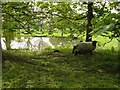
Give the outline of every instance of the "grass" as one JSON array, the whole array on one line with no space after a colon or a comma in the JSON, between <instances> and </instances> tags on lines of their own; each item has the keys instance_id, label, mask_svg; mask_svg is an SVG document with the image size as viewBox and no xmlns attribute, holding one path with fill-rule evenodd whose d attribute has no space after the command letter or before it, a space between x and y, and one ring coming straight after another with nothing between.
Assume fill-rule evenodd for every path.
<instances>
[{"instance_id":1,"label":"grass","mask_svg":"<svg viewBox=\"0 0 120 90\"><path fill-rule=\"evenodd\" d=\"M54 33L52 34L48 34L49 32L48 31L44 29L44 32L39 32L42 34L38 34L39 31L37 31L33 29L31 29L32 35L30 34L24 34L25 30L23 29L21 29L20 32L20 34L17 34L16 37L34 37L32 36L37 37L55 37L64 38L68 38L72 39L73 38L69 36L70 34L71 33L66 34L65 32L63 36L61 36L61 33L63 33L59 30L54 31ZM108 37L104 37L99 35L97 37L95 36L92 37L93 42L94 40L98 41L98 46L100 46L99 49L109 49L113 51L114 52L116 50L118 50L118 44L119 42L115 39L112 40L112 42L108 43L103 47L103 44L109 41L110 39ZM85 41L85 37L86 39L85 35L84 38L81 34L78 38L80 40Z\"/></svg>"},{"instance_id":2,"label":"grass","mask_svg":"<svg viewBox=\"0 0 120 90\"><path fill-rule=\"evenodd\" d=\"M20 32L21 37L32 37L33 34L34 37L48 37L46 36L53 37L67 37L71 34L70 33L66 34L67 33L63 33L63 36L61 36L61 32L62 34L61 30L54 29L57 30L52 32L54 33L50 34L49 35L49 31L45 29L43 29L43 31L37 31L33 29L31 29L31 31L32 35L30 34L24 34L24 32L27 32L23 29L21 29ZM40 34L38 34L38 32L42 33ZM19 34L18 33L18 35L19 35Z\"/></svg>"},{"instance_id":3,"label":"grass","mask_svg":"<svg viewBox=\"0 0 120 90\"><path fill-rule=\"evenodd\" d=\"M69 46L65 47L67 48L59 47L54 48L61 51L59 52L55 52L53 51L55 50L50 47L46 47L46 49L42 51L38 51L22 50L23 49L17 50L3 50L2 52L3 56L2 57L3 61L2 68L3 68L2 73L2 84L3 88L119 88L120 90L120 77L119 73L120 67L120 63L118 59L118 41L114 39L112 42L107 44L104 47L101 45L105 43L103 42L108 42L109 40L110 39L106 38L100 36L96 36L98 37L93 37L93 40L97 40L99 42L95 51L94 50L94 55L84 54L80 54L76 56L75 56L71 53L72 51L72 47L67 47ZM61 37L61 32L57 32L50 35L46 32L43 34L36 34L36 32L32 33L36 36L42 36ZM25 34L21 33L21 36L27 37L31 36L29 34ZM69 36L66 34L64 34L64 38L65 37ZM81 37L78 39L85 39L85 37L81 38Z\"/></svg>"},{"instance_id":4,"label":"grass","mask_svg":"<svg viewBox=\"0 0 120 90\"><path fill-rule=\"evenodd\" d=\"M69 37L70 33L67 34L65 33L63 34L63 36L61 36L61 34L62 32L60 30L54 31L54 33L53 34L51 34L49 36L48 31L45 30L44 32L41 32L41 31L34 31L34 32L32 32L32 35L31 34L24 34L25 30L22 30L20 31L21 32L20 35L21 37L32 37L33 34L34 37L60 37L60 38L71 38ZM105 42L108 42L110 40L108 37L104 37L99 35L98 36L94 36L92 37L92 40L96 40L99 41L99 45L103 45ZM118 41L116 39L111 40L113 41L105 45L105 48L110 49L113 46L114 47L115 46L115 49L117 49L118 48ZM84 37L81 35L78 37L78 39L85 41L86 38L85 36ZM37 34L37 32L40 32L41 34ZM17 36L19 36L19 34ZM71 37L72 38L72 37Z\"/></svg>"},{"instance_id":5,"label":"grass","mask_svg":"<svg viewBox=\"0 0 120 90\"><path fill-rule=\"evenodd\" d=\"M54 52L54 49L49 48L51 47L46 47L46 49L40 52L39 51L21 50L6 50L8 51L3 50L3 61L2 82L3 88L119 88L120 90L120 82L118 79L120 78L118 72L119 74L119 69L120 63L118 63L117 53L114 52L114 54L104 52L104 50L98 51L99 49L94 52L94 55L84 54L80 54L76 56L75 56L71 53L73 48L69 47L64 48L62 47L56 47L57 50L60 50L60 52Z\"/></svg>"}]
</instances>

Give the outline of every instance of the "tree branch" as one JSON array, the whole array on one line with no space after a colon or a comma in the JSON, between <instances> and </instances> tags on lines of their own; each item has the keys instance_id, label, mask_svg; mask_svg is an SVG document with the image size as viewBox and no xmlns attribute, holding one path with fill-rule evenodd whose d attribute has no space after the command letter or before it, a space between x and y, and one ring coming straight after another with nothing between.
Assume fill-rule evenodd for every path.
<instances>
[{"instance_id":1,"label":"tree branch","mask_svg":"<svg viewBox=\"0 0 120 90\"><path fill-rule=\"evenodd\" d=\"M110 36L104 35L102 34L101 36L112 38Z\"/></svg>"},{"instance_id":2,"label":"tree branch","mask_svg":"<svg viewBox=\"0 0 120 90\"><path fill-rule=\"evenodd\" d=\"M80 18L76 17L72 18L70 17L66 17L66 19L70 19L79 20L86 18L88 16L84 16ZM64 18L64 17L58 14L53 14L51 15L55 15L59 17Z\"/></svg>"},{"instance_id":3,"label":"tree branch","mask_svg":"<svg viewBox=\"0 0 120 90\"><path fill-rule=\"evenodd\" d=\"M103 48L107 43L109 43L113 40L113 36L109 41L103 44Z\"/></svg>"},{"instance_id":4,"label":"tree branch","mask_svg":"<svg viewBox=\"0 0 120 90\"><path fill-rule=\"evenodd\" d=\"M14 18L14 20L18 22L20 26L22 26L25 30L25 27L19 22L22 22L14 17L14 16L9 13L5 12L5 13L9 15L13 18Z\"/></svg>"},{"instance_id":5,"label":"tree branch","mask_svg":"<svg viewBox=\"0 0 120 90\"><path fill-rule=\"evenodd\" d=\"M117 40L120 42L120 40L118 38Z\"/></svg>"}]
</instances>

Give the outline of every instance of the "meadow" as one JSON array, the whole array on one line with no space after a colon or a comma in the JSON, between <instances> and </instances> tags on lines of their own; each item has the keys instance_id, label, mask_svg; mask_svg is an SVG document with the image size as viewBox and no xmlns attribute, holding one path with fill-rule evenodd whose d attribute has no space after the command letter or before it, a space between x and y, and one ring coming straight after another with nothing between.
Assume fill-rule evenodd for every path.
<instances>
[{"instance_id":1,"label":"meadow","mask_svg":"<svg viewBox=\"0 0 120 90\"><path fill-rule=\"evenodd\" d=\"M44 49L45 50L40 51L22 50L23 49L15 50L2 50L2 61L3 59L2 68L2 87L5 88L115 88L119 88L120 90L120 75L119 77L120 63L118 57L118 44L117 40L114 39L111 43L107 44L103 47L102 44L109 39L99 36L98 37L94 37L93 40L98 40L99 42L95 51L93 55L85 54L79 54L75 57L72 53L72 47L66 46L68 47L57 47L53 49L49 46ZM54 50L58 50L61 52L54 52Z\"/></svg>"}]
</instances>

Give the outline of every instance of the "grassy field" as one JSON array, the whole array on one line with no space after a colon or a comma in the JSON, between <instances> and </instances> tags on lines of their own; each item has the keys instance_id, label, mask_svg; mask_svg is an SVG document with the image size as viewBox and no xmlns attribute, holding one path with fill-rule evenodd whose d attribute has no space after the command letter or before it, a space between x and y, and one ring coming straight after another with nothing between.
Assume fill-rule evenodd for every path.
<instances>
[{"instance_id":1,"label":"grassy field","mask_svg":"<svg viewBox=\"0 0 120 90\"><path fill-rule=\"evenodd\" d=\"M3 88L118 88L120 89L119 73L119 69L120 63L118 63L117 53L111 54L112 53L107 53L101 50L101 51L95 50L94 55L84 54L86 55L80 54L76 56L75 56L71 53L73 48L69 47L64 48L62 47L57 47L56 49L60 50L60 52L54 52L54 50L49 47L46 48L46 49L40 52L39 51L21 50L12 50L4 51L3 49L3 61L2 82Z\"/></svg>"},{"instance_id":2,"label":"grassy field","mask_svg":"<svg viewBox=\"0 0 120 90\"><path fill-rule=\"evenodd\" d=\"M98 44L97 44L99 47L99 49L111 49L109 50L113 49L113 51L116 50L118 50L118 41L115 39L112 40L112 42L108 43L103 47L103 44L109 41L110 39L108 37L104 37L99 35L95 37L94 35L92 38L93 42L94 40L98 41ZM23 37L32 37L33 34L33 36L38 37L55 37L64 38L68 38L72 39L73 38L69 37L70 33L66 34L64 33L62 37L61 34L62 32L59 30L55 31L54 33L49 35L48 32L49 31L44 31L44 34L43 32L39 32L42 34L38 34L39 31L36 31L32 32L32 35L30 34L24 34L25 30L21 30L20 36ZM86 41L85 40L86 37L84 35L84 38L81 34L78 38L80 40ZM16 35L19 36L19 34Z\"/></svg>"},{"instance_id":3,"label":"grassy field","mask_svg":"<svg viewBox=\"0 0 120 90\"><path fill-rule=\"evenodd\" d=\"M47 34L50 33L46 30L44 30L44 32L33 30L33 32L31 29L31 33L33 34L24 34L25 30L23 29L21 29L20 32L20 34L16 34L16 37L55 37L64 38L68 38L72 39L74 38L70 37L70 33L66 34L65 32L62 37L61 34L62 32L59 30L54 31L54 33L52 34ZM111 49L118 50L118 41L115 39L112 40L112 42L108 43L103 47L103 45L104 43L109 41L110 39L107 37L103 37L99 35L95 37L94 35L92 38L92 40L97 40L98 41L98 45L102 48L100 49ZM85 35L83 38L83 35L81 35L77 38L80 40L85 41L85 37L86 39ZM37 33L39 32L40 34Z\"/></svg>"},{"instance_id":4,"label":"grassy field","mask_svg":"<svg viewBox=\"0 0 120 90\"><path fill-rule=\"evenodd\" d=\"M97 40L98 41L96 50L94 51L94 55L84 54L80 54L76 56L75 57L72 53L72 47L65 47L67 48L62 47L58 47L54 48L61 51L59 52L55 52L53 51L55 50L50 47L46 47L46 49L42 51L38 51L22 50L3 50L2 53L3 64L2 65L3 70L2 71L2 84L3 88L119 88L120 90L120 77L119 73L120 67L120 62L118 58L118 42L115 38L111 43L106 44L103 48L104 43L109 41L109 39L104 37L98 36L97 37L93 37L93 40ZM36 34L36 32L32 33L36 36L44 36L61 37L61 32L57 32L52 35L48 35L47 31L43 34ZM31 36L29 34L25 34L21 33L21 36L27 37ZM79 37L79 40L85 40L85 37ZM65 33L64 37L68 37L70 35L66 34Z\"/></svg>"},{"instance_id":5,"label":"grassy field","mask_svg":"<svg viewBox=\"0 0 120 90\"><path fill-rule=\"evenodd\" d=\"M42 30L45 32L39 31L35 31L34 29L34 32L30 32L33 34L25 34L23 33L27 31L24 30L20 30L20 35L23 37L33 37L31 36L38 37L48 37L46 36L52 37L68 37L70 34L71 33L67 34L64 33L63 36L61 36L61 33L63 33L59 30L54 31L54 33L53 34L49 34L48 30ZM39 33L40 33L40 34L39 35Z\"/></svg>"}]
</instances>

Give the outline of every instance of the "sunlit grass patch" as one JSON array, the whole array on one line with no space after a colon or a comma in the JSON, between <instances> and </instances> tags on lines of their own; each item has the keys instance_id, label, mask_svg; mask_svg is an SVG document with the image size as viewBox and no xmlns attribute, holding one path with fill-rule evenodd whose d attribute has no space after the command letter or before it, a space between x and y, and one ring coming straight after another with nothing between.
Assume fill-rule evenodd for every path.
<instances>
[{"instance_id":1,"label":"sunlit grass patch","mask_svg":"<svg viewBox=\"0 0 120 90\"><path fill-rule=\"evenodd\" d=\"M72 53L72 47L68 47L62 48L64 47L58 47L53 49L50 47L46 47L45 49L41 51L21 50L6 50L8 51L3 50L3 83L2 81L3 88L117 88L119 87L118 76L119 67L116 62L118 61L116 54L112 55L111 53L105 53L101 51L96 50L93 55L85 54L79 54L75 57ZM54 52L54 50L59 50L59 52Z\"/></svg>"}]
</instances>

